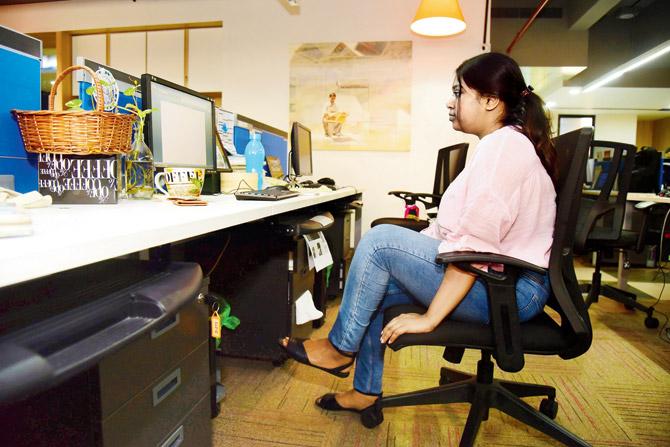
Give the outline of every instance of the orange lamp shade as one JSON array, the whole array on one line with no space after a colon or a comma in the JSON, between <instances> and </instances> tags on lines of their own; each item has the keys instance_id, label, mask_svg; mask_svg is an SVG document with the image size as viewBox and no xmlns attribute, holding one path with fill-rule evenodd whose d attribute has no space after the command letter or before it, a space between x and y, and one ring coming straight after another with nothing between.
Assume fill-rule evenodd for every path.
<instances>
[{"instance_id":1,"label":"orange lamp shade","mask_svg":"<svg viewBox=\"0 0 670 447\"><path fill-rule=\"evenodd\" d=\"M458 0L422 0L415 17L410 27L414 33L426 36L437 37L447 36L457 34L465 30L466 25Z\"/></svg>"}]
</instances>

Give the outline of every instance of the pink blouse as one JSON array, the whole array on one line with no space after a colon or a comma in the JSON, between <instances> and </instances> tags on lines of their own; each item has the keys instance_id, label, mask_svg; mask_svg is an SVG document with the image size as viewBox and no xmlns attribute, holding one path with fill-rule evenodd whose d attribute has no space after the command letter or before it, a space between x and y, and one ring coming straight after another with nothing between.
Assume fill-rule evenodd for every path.
<instances>
[{"instance_id":1,"label":"pink blouse","mask_svg":"<svg viewBox=\"0 0 670 447\"><path fill-rule=\"evenodd\" d=\"M542 165L530 140L513 127L509 126L497 130L481 139L476 153L471 161L445 192L441 200L437 217L422 233L440 240L439 252L466 251L486 252L511 256L544 267L548 266L556 209L555 199L556 195L551 179Z\"/></svg>"}]
</instances>

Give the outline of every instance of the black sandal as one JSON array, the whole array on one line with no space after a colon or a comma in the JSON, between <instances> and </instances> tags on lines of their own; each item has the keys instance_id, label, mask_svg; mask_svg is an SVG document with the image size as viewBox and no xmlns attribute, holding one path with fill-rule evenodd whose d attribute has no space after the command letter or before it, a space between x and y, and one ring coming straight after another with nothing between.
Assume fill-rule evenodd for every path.
<instances>
[{"instance_id":1,"label":"black sandal","mask_svg":"<svg viewBox=\"0 0 670 447\"><path fill-rule=\"evenodd\" d=\"M335 347L336 350L341 354L352 359L351 361L343 365L333 368L327 368L316 365L310 362L304 348L304 344L305 339L289 338L287 345L284 346L281 338L279 341L280 346L285 349L289 357L301 363L324 371L340 378L345 378L349 376L349 371L342 371L352 366L354 362L355 354L353 354L342 351Z\"/></svg>"},{"instance_id":2,"label":"black sandal","mask_svg":"<svg viewBox=\"0 0 670 447\"><path fill-rule=\"evenodd\" d=\"M334 393L329 393L322 396L315 401L316 405L323 409L331 411L346 411L360 414L361 423L367 428L373 428L382 423L384 419L381 404L381 394L379 397L373 404L361 410L342 407L337 401Z\"/></svg>"}]
</instances>

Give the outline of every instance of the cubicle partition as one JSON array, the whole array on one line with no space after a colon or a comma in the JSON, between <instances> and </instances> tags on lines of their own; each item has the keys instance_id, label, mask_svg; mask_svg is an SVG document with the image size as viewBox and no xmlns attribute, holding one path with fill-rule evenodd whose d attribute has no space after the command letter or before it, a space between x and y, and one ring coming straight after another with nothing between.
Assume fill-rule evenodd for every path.
<instances>
[{"instance_id":1,"label":"cubicle partition","mask_svg":"<svg viewBox=\"0 0 670 447\"><path fill-rule=\"evenodd\" d=\"M37 189L38 184L37 165L37 154L30 154L25 151L17 123L11 112L12 109L27 110L40 110L41 106L40 81L40 62L42 55L42 42L31 37L0 26L0 95L0 185L21 192L28 192Z\"/></svg>"}]
</instances>

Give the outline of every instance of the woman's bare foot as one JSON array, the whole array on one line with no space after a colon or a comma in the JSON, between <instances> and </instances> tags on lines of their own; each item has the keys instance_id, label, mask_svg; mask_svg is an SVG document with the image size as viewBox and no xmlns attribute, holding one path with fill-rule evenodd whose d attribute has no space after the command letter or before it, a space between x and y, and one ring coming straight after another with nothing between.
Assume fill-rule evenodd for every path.
<instances>
[{"instance_id":1,"label":"woman's bare foot","mask_svg":"<svg viewBox=\"0 0 670 447\"><path fill-rule=\"evenodd\" d=\"M335 395L335 399L340 406L346 409L362 410L371 406L379 397L360 393L354 389L342 393L338 393Z\"/></svg>"},{"instance_id":2,"label":"woman's bare foot","mask_svg":"<svg viewBox=\"0 0 670 447\"><path fill-rule=\"evenodd\" d=\"M314 365L325 368L336 368L351 362L352 360L352 356L348 357L342 354L334 348L328 339L324 339L308 340L310 339L304 341L303 345L309 361ZM290 337L286 337L281 340L281 344L286 348ZM343 370L348 372L348 368Z\"/></svg>"}]
</instances>

